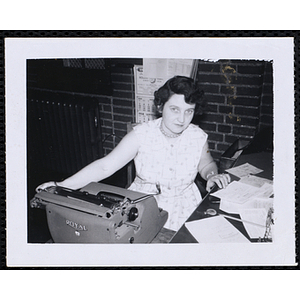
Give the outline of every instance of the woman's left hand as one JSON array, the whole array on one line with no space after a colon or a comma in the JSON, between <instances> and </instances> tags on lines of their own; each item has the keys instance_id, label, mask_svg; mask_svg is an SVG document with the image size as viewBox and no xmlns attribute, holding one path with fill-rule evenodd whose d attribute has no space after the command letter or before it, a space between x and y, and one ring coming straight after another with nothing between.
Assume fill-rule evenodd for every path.
<instances>
[{"instance_id":1,"label":"woman's left hand","mask_svg":"<svg viewBox=\"0 0 300 300\"><path fill-rule=\"evenodd\" d=\"M230 175L228 174L218 174L211 176L207 181L206 190L209 192L216 183L219 188L226 188L227 186L231 181Z\"/></svg>"}]
</instances>

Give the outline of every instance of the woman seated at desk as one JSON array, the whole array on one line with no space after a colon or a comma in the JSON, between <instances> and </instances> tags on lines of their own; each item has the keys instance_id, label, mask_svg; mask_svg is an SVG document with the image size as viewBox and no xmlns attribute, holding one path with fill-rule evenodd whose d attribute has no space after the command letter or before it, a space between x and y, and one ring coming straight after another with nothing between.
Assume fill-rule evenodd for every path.
<instances>
[{"instance_id":1,"label":"woman seated at desk","mask_svg":"<svg viewBox=\"0 0 300 300\"><path fill-rule=\"evenodd\" d=\"M159 112L162 116L155 120L135 126L133 130L127 134L112 152L106 156L91 163L70 177L60 182L48 182L38 186L37 191L56 185L72 189L78 189L91 182L98 182L110 176L134 158L136 176L129 189L149 194L157 192L157 184L159 184L161 192L156 198L159 207L169 212L169 216L165 228L177 231L195 209L202 201L201 195L194 181L198 172L207 182L206 188L208 192L216 183L220 189L226 187L230 181L229 174L218 174L217 166L209 152L207 134L197 126L191 123L194 114L201 114L203 105L203 94L191 78L180 76L175 76L168 81L154 93L154 102Z\"/></svg>"}]
</instances>

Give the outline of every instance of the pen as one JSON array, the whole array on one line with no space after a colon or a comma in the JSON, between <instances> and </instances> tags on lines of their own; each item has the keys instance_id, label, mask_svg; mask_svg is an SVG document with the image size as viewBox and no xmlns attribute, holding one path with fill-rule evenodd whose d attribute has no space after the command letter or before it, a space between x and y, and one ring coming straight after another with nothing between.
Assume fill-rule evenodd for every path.
<instances>
[{"instance_id":1,"label":"pen","mask_svg":"<svg viewBox=\"0 0 300 300\"><path fill-rule=\"evenodd\" d=\"M258 226L265 228L267 226L263 225L249 221L233 217L228 215L217 213L218 212L214 209L209 208L209 209L206 210L204 214L206 214L212 216L218 215L221 216L244 223L247 223Z\"/></svg>"},{"instance_id":2,"label":"pen","mask_svg":"<svg viewBox=\"0 0 300 300\"><path fill-rule=\"evenodd\" d=\"M263 225L249 221L241 219L226 215L222 214L218 214L220 215L226 218L227 218L241 222L243 222L258 226L266 228L265 227L267 226Z\"/></svg>"}]
</instances>

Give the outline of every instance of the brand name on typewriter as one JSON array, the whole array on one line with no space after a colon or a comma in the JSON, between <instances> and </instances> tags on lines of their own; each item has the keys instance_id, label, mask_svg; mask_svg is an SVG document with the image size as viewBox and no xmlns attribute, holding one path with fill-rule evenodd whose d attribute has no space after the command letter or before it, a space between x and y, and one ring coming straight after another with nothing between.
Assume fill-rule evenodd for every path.
<instances>
[{"instance_id":1,"label":"brand name on typewriter","mask_svg":"<svg viewBox=\"0 0 300 300\"><path fill-rule=\"evenodd\" d=\"M66 220L66 224L70 226L75 229L85 231L87 231L87 229L85 225L82 225L75 222L74 221Z\"/></svg>"}]
</instances>

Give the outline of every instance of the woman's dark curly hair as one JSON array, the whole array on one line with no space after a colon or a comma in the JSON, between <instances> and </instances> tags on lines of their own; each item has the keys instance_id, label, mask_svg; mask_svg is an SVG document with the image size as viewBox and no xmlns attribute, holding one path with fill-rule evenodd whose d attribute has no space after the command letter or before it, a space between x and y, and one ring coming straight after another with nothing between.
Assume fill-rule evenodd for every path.
<instances>
[{"instance_id":1,"label":"woman's dark curly hair","mask_svg":"<svg viewBox=\"0 0 300 300\"><path fill-rule=\"evenodd\" d=\"M195 109L195 115L200 115L203 113L205 106L205 102L203 98L204 93L195 83L193 79L188 77L182 76L175 76L167 81L164 85L154 92L154 103L159 113L161 113L164 105L170 98L172 95L177 94L184 95L185 102L189 104L196 104Z\"/></svg>"}]
</instances>

